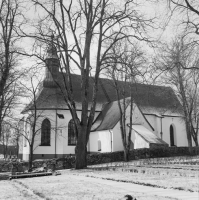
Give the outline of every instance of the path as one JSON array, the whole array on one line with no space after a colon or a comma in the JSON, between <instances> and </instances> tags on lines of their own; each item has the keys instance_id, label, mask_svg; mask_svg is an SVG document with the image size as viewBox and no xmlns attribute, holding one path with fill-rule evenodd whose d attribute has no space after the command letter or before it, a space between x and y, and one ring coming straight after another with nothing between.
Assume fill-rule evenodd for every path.
<instances>
[{"instance_id":1,"label":"path","mask_svg":"<svg viewBox=\"0 0 199 200\"><path fill-rule=\"evenodd\" d=\"M43 198L41 198L37 195L30 189L14 181L10 181L6 180L8 181L0 181L0 199L3 200L40 200Z\"/></svg>"},{"instance_id":2,"label":"path","mask_svg":"<svg viewBox=\"0 0 199 200\"><path fill-rule=\"evenodd\" d=\"M0 181L0 199L5 200L5 199L12 200L44 200L48 199L65 200L105 200L120 200L126 194L130 194L135 196L139 200L186 200L199 200L199 194L196 192L189 192L177 190L157 188L129 183L120 182L96 178L88 177L81 175L74 175L69 171L59 176L38 177L34 178L19 179L10 181Z\"/></svg>"},{"instance_id":3,"label":"path","mask_svg":"<svg viewBox=\"0 0 199 200\"><path fill-rule=\"evenodd\" d=\"M174 198L182 200L199 200L199 193L197 192L191 192L176 190L170 189L156 188L148 186L144 186L130 183L119 182L115 181L107 180L96 178L80 176L72 176L70 177L79 181L83 180L95 183L105 184L110 187L115 188L115 190L121 189L125 190L130 193L145 193L149 196L156 196L165 197Z\"/></svg>"}]
</instances>

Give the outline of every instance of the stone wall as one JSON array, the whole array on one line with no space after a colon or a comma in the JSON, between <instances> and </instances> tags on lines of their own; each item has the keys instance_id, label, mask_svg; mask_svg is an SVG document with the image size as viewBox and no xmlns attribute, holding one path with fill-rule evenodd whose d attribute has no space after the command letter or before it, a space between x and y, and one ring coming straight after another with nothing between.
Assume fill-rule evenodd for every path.
<instances>
[{"instance_id":1,"label":"stone wall","mask_svg":"<svg viewBox=\"0 0 199 200\"><path fill-rule=\"evenodd\" d=\"M130 160L148 159L153 158L159 158L161 164L161 158L171 157L169 158L171 159L176 159L176 157L181 156L187 156L187 157L199 155L199 147L191 147L193 148L185 147L163 147L161 148L153 148L147 149L149 148L131 150L130 155ZM74 168L75 166L75 156L69 156L64 158L37 160L33 161L33 167L38 168L38 167L42 167L45 162L47 164L47 168L53 168L53 164L55 163L56 164L56 168L57 170L61 169L65 169ZM114 152L110 153L102 153L88 154L87 157L87 163L88 165L92 165L106 163L117 162L124 161L123 156L123 152ZM0 163L0 171L11 171L12 167L12 162L3 163ZM24 171L28 169L28 162L19 162L14 165L18 167L18 171Z\"/></svg>"},{"instance_id":2,"label":"stone wall","mask_svg":"<svg viewBox=\"0 0 199 200\"><path fill-rule=\"evenodd\" d=\"M192 156L199 155L199 147L191 147L193 148L185 147L164 147L160 148L150 148L136 149L131 151L129 156L130 160L136 160L150 158L170 157L183 156ZM103 163L114 162L123 161L123 152L114 152L112 153L105 153L89 155L87 156L88 160L88 165L98 164Z\"/></svg>"},{"instance_id":3,"label":"stone wall","mask_svg":"<svg viewBox=\"0 0 199 200\"><path fill-rule=\"evenodd\" d=\"M150 143L149 147L150 145L150 148L166 148L170 146L166 143L164 144L154 143Z\"/></svg>"}]
</instances>

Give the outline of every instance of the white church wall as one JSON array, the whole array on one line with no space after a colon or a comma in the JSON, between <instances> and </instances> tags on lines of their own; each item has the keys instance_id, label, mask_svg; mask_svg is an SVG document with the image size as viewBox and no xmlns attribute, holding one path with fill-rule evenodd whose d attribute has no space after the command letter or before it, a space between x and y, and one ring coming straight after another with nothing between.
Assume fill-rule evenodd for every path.
<instances>
[{"instance_id":1,"label":"white church wall","mask_svg":"<svg viewBox=\"0 0 199 200\"><path fill-rule=\"evenodd\" d=\"M107 152L111 152L112 150L112 130L105 130L101 131L91 132L89 140L88 148L89 152L98 152L102 153Z\"/></svg>"},{"instance_id":2,"label":"white church wall","mask_svg":"<svg viewBox=\"0 0 199 200\"><path fill-rule=\"evenodd\" d=\"M161 122L162 118L160 117L155 117L156 125L155 127L157 127L153 129L155 129L154 133L160 138L161 138L161 132L160 134L161 130Z\"/></svg>"},{"instance_id":3,"label":"white church wall","mask_svg":"<svg viewBox=\"0 0 199 200\"><path fill-rule=\"evenodd\" d=\"M185 124L181 117L173 116L164 116L162 119L162 130L163 134L162 139L167 143L168 143L170 147L170 126L173 125L174 131L174 144L177 146L188 146L186 134ZM155 133L161 138L160 131L161 133L161 118L157 116L153 115L145 115L147 119L155 129Z\"/></svg>"},{"instance_id":4,"label":"white church wall","mask_svg":"<svg viewBox=\"0 0 199 200\"><path fill-rule=\"evenodd\" d=\"M41 158L43 159L47 158L51 158L55 156L55 152L57 157L60 157L71 154L75 154L75 145L68 145L68 124L69 122L72 118L69 110L57 110L57 113L60 114L64 115L64 119L59 119L61 118L57 117L57 132L56 143L55 145L56 115L56 111L54 110L46 110L42 111L38 111L38 115L37 126L38 133L35 137L34 144L34 150L33 154L35 159ZM41 146L41 126L44 119L46 119L46 118L50 121L51 125L51 131L50 146ZM29 145L23 145L23 160L28 160L29 156ZM81 111L76 112L80 118L81 115ZM95 115L99 114L99 112Z\"/></svg>"},{"instance_id":5,"label":"white church wall","mask_svg":"<svg viewBox=\"0 0 199 200\"><path fill-rule=\"evenodd\" d=\"M181 117L165 117L162 119L163 129L162 127L163 133L163 140L169 144L170 147L170 126L173 125L174 131L174 144L177 146L187 146L188 144L187 140L185 124Z\"/></svg>"},{"instance_id":6,"label":"white church wall","mask_svg":"<svg viewBox=\"0 0 199 200\"><path fill-rule=\"evenodd\" d=\"M88 145L88 151L91 152L98 152L98 145L99 135L97 131L95 132L91 132L90 135Z\"/></svg>"},{"instance_id":7,"label":"white church wall","mask_svg":"<svg viewBox=\"0 0 199 200\"><path fill-rule=\"evenodd\" d=\"M27 139L26 138L30 139L30 128L29 124L25 122L24 125L24 131L21 133L24 134L25 137L23 137L23 154L22 158L24 161L28 161L29 159L29 144ZM27 116L23 119L26 119L23 121L26 121L27 117Z\"/></svg>"},{"instance_id":8,"label":"white church wall","mask_svg":"<svg viewBox=\"0 0 199 200\"><path fill-rule=\"evenodd\" d=\"M43 159L51 157L55 154L55 136L56 118L56 112L52 110L46 110L44 111L40 111L40 113L38 113L38 116L40 116L37 122L37 125L38 133L35 138L34 153L34 157L37 158L43 158ZM44 119L46 119L46 118L50 121L51 125L51 133L50 142L50 146L41 146L41 126Z\"/></svg>"},{"instance_id":9,"label":"white church wall","mask_svg":"<svg viewBox=\"0 0 199 200\"><path fill-rule=\"evenodd\" d=\"M151 125L154 129L153 133L154 133L158 136L160 136L159 131L160 133L160 126L159 128L160 118L157 117L153 115L145 115L146 118Z\"/></svg>"},{"instance_id":10,"label":"white church wall","mask_svg":"<svg viewBox=\"0 0 199 200\"><path fill-rule=\"evenodd\" d=\"M145 115L145 116L149 122L153 127L154 129L153 133L156 134L160 139L161 137L161 133L160 135L161 131L161 122L162 118L160 116L152 115ZM162 123L163 125L163 120Z\"/></svg>"},{"instance_id":11,"label":"white church wall","mask_svg":"<svg viewBox=\"0 0 199 200\"><path fill-rule=\"evenodd\" d=\"M29 145L26 145L24 142L23 144L23 153L22 160L27 161L29 160Z\"/></svg>"},{"instance_id":12,"label":"white church wall","mask_svg":"<svg viewBox=\"0 0 199 200\"><path fill-rule=\"evenodd\" d=\"M145 119L143 115L139 109L135 104L134 106L132 120L133 124L138 124L142 125L149 130L153 132L152 128L151 127ZM122 139L120 131L120 122L118 122L116 126L113 129L113 151L122 151L123 149ZM132 132L132 136L131 137L134 144L134 148L145 148L143 147L149 148L149 144L139 136L136 137L136 136L133 130ZM129 119L130 117L130 107L129 105L126 111L126 123L128 124L130 123ZM137 143L136 147L135 145L137 139L138 140ZM127 134L129 130L127 126Z\"/></svg>"},{"instance_id":13,"label":"white church wall","mask_svg":"<svg viewBox=\"0 0 199 200\"><path fill-rule=\"evenodd\" d=\"M59 156L60 155L64 153L63 145L64 147L64 138L65 136L62 128L60 129L59 127L57 131L56 147L56 152Z\"/></svg>"},{"instance_id":14,"label":"white church wall","mask_svg":"<svg viewBox=\"0 0 199 200\"><path fill-rule=\"evenodd\" d=\"M153 132L152 128L151 127L144 117L139 108L135 105L134 106L132 120L133 124L138 124L142 125L149 130ZM127 118L127 123L129 123L129 119L130 115L127 115L128 119ZM130 109L129 106L128 109ZM129 113L131 112L126 112Z\"/></svg>"},{"instance_id":15,"label":"white church wall","mask_svg":"<svg viewBox=\"0 0 199 200\"><path fill-rule=\"evenodd\" d=\"M105 131L98 131L99 137L98 145L97 146L99 147L97 147L99 150L101 145L101 151L98 151L102 153L106 152L110 152L112 151L111 147L112 143L112 131L110 130L111 131L107 130L103 130Z\"/></svg>"},{"instance_id":16,"label":"white church wall","mask_svg":"<svg viewBox=\"0 0 199 200\"><path fill-rule=\"evenodd\" d=\"M120 124L119 121L113 129L113 135L112 133L113 137L112 139L113 143L112 144L113 152L118 151L122 151L123 149L122 139L121 134L120 128Z\"/></svg>"},{"instance_id":17,"label":"white church wall","mask_svg":"<svg viewBox=\"0 0 199 200\"><path fill-rule=\"evenodd\" d=\"M34 154L36 157L34 158L47 158L54 157L56 151L57 157L59 157L70 154L75 154L75 146L68 145L68 123L72 118L70 112L67 110L58 110L57 113L64 115L64 119L57 118L57 134L56 145L55 142L56 114L56 110L45 110L40 113L39 119L37 123L38 134L35 139ZM120 130L120 123L118 122L112 131L107 130L103 131L93 132L90 135L88 146L88 151L93 152L109 152L122 151L123 147L121 135ZM185 127L184 123L180 117L169 117L165 116L162 120L162 127L163 137L162 139L170 145L170 125L173 125L174 129L174 144L177 146L187 146L187 140ZM51 139L50 146L40 146L41 142L41 127L42 121L46 118L50 119L51 125ZM135 106L133 112L133 124L139 124L152 131L150 126L145 119L137 106ZM146 117L149 122L155 130L154 133L160 137L161 126L161 122L160 118L154 115L146 115ZM149 146L145 140L135 133L132 133L132 140L134 144L134 148L148 148ZM23 159L28 160L29 149L29 145L23 146ZM130 106L127 109L127 118L126 123L129 124L129 114ZM78 116L80 117L82 111L78 111ZM99 151L99 144L101 147L101 151Z\"/></svg>"},{"instance_id":18,"label":"white church wall","mask_svg":"<svg viewBox=\"0 0 199 200\"><path fill-rule=\"evenodd\" d=\"M60 128L62 125L62 141L63 154L66 155L71 154L75 154L75 146L72 146L68 145L68 124L69 122L72 118L69 110L64 110L66 111L58 111L59 114L63 114L65 119L63 120L64 124L61 124L61 121L64 119L59 119L59 124ZM77 111L77 114L80 119L81 117L81 111ZM88 142L90 143L86 146L88 147L88 151L92 151L90 150L89 149L89 145L92 143ZM100 113L98 112L96 112L95 117ZM91 132L90 135L92 134ZM95 139L94 140L95 142Z\"/></svg>"},{"instance_id":19,"label":"white church wall","mask_svg":"<svg viewBox=\"0 0 199 200\"><path fill-rule=\"evenodd\" d=\"M64 113L64 126L62 130L63 130L63 136L64 134L63 141L63 151L64 155L73 154L75 154L75 145L68 145L68 125L69 121L73 118L72 117L69 110L65 110ZM81 116L81 112L79 111L77 111L78 118L79 117Z\"/></svg>"},{"instance_id":20,"label":"white church wall","mask_svg":"<svg viewBox=\"0 0 199 200\"><path fill-rule=\"evenodd\" d=\"M37 158L47 158L54 157L56 152L57 157L61 157L65 154L67 154L63 151L66 150L68 155L69 154L74 154L74 146L72 146L67 149L65 148L68 144L68 137L67 132L68 134L67 125L68 121L71 119L69 114L69 111L63 110L58 110L57 112L58 114L62 114L64 115L64 119L59 119L61 118L57 117L57 127L56 126L56 111L54 110L46 110L41 112L40 111L39 116L40 116L37 122L37 129L39 130L38 133L35 138L34 153L34 157ZM41 126L44 119L46 119L46 118L50 121L51 125L51 131L50 146L41 146ZM57 132L56 143L55 145L55 133L56 128L57 128Z\"/></svg>"},{"instance_id":21,"label":"white church wall","mask_svg":"<svg viewBox=\"0 0 199 200\"><path fill-rule=\"evenodd\" d=\"M55 143L55 139L56 119L56 111L54 110L47 110L49 111L44 111L43 115L47 117L41 118L41 123L46 118L48 118L50 120L51 124L51 146L48 147L44 146L38 146L36 149L35 154L43 154L45 158L45 154L52 155L56 153L58 158L68 154L75 154L75 145L68 145L68 124L69 122L72 118L70 112L67 110L57 110L58 115L59 114L62 114L64 117L64 119L57 117L57 131L56 144ZM38 135L41 141L41 134ZM77 114L80 115L80 112ZM56 145L56 150L55 151L55 147Z\"/></svg>"},{"instance_id":22,"label":"white church wall","mask_svg":"<svg viewBox=\"0 0 199 200\"><path fill-rule=\"evenodd\" d=\"M148 142L142 138L139 134L134 131L133 131L135 136L134 147L135 149L144 148L149 148L150 146Z\"/></svg>"}]
</instances>

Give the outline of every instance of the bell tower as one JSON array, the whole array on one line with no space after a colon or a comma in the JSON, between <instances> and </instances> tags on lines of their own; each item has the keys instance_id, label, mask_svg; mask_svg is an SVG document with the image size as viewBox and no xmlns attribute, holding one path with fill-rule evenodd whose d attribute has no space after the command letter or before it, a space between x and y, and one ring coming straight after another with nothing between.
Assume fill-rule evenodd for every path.
<instances>
[{"instance_id":1,"label":"bell tower","mask_svg":"<svg viewBox=\"0 0 199 200\"><path fill-rule=\"evenodd\" d=\"M42 84L46 87L55 87L56 85L55 81L56 81L58 76L59 70L59 65L60 65L58 56L57 55L57 50L53 42L54 38L54 35L52 35L51 38L51 40L48 46L46 59L45 60L46 67L44 83Z\"/></svg>"}]
</instances>

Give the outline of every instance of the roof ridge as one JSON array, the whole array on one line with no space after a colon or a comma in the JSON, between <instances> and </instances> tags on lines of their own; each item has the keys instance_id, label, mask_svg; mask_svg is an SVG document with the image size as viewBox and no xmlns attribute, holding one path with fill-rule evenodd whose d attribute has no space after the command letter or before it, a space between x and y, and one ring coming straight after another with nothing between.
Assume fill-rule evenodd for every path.
<instances>
[{"instance_id":1,"label":"roof ridge","mask_svg":"<svg viewBox=\"0 0 199 200\"><path fill-rule=\"evenodd\" d=\"M149 86L161 88L165 88L173 90L171 86L163 85L150 84L138 82L132 84L135 85ZM113 82L113 80L105 77L99 77L100 82L103 80L105 80ZM80 77L81 75L79 74L71 73L72 76L75 76ZM117 82L123 83L125 82L121 80L117 80ZM90 76L88 77L94 79L94 76ZM59 74L65 73L66 74L65 72L59 72Z\"/></svg>"}]
</instances>

